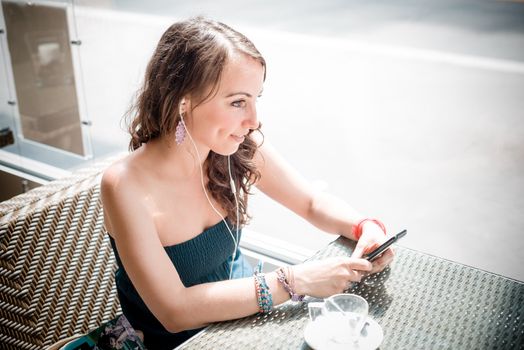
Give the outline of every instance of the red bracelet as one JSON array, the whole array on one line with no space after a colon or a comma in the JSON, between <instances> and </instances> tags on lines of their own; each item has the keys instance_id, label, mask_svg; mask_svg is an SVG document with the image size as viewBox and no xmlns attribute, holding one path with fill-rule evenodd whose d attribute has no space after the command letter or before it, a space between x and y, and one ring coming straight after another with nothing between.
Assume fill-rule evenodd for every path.
<instances>
[{"instance_id":1,"label":"red bracelet","mask_svg":"<svg viewBox=\"0 0 524 350\"><path fill-rule=\"evenodd\" d=\"M386 233L386 229L384 225L380 220L371 218L366 218L361 220L355 225L353 225L352 232L353 235L357 241L359 240L362 234L362 229L364 224L368 221L374 222L376 224L381 228L385 235Z\"/></svg>"}]
</instances>

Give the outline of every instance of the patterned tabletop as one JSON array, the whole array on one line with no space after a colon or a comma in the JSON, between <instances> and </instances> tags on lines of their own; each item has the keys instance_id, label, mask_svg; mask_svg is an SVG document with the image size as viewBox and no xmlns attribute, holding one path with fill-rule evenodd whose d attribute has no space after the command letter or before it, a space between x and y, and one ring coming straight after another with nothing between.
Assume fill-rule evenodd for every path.
<instances>
[{"instance_id":1,"label":"patterned tabletop","mask_svg":"<svg viewBox=\"0 0 524 350\"><path fill-rule=\"evenodd\" d=\"M379 349L524 349L524 283L402 247L397 247L395 260L390 267L375 276L368 284L356 283L348 292L360 295L369 302L369 316L379 323L385 336ZM304 338L304 329L308 322L307 303L316 299L307 298L303 303L288 302L276 307L269 315L258 314L241 319L213 324L180 346L179 349L310 349ZM353 242L341 237L314 255L310 260L320 259L331 256L348 256L354 247Z\"/></svg>"}]
</instances>

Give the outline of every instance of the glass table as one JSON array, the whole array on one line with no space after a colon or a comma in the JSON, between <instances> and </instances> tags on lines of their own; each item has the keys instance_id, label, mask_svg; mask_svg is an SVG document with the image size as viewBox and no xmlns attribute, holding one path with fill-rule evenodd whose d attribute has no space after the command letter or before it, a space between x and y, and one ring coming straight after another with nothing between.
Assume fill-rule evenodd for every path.
<instances>
[{"instance_id":1,"label":"glass table","mask_svg":"<svg viewBox=\"0 0 524 350\"><path fill-rule=\"evenodd\" d=\"M464 265L398 246L395 261L384 271L372 277L372 284L356 283L347 291L363 296L369 302L369 316L381 325L384 335L380 349L524 349L524 283ZM212 324L177 348L186 350L195 349L310 349L304 338L304 330L308 322L307 303L316 299L307 298L301 303L287 302L277 307L269 314L259 314L236 320ZM349 256L355 243L341 236L309 259L313 260L333 256Z\"/></svg>"}]
</instances>

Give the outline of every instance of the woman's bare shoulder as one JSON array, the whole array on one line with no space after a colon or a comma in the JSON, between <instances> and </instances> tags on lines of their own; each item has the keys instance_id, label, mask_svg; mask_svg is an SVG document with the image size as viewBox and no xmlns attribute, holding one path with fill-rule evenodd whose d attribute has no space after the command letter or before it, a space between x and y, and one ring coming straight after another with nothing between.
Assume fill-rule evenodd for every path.
<instances>
[{"instance_id":1,"label":"woman's bare shoulder","mask_svg":"<svg viewBox=\"0 0 524 350\"><path fill-rule=\"evenodd\" d=\"M104 172L101 181L101 189L103 196L112 194L116 195L123 192L129 195L135 194L140 190L141 186L140 180L143 176L144 167L139 166L137 157L132 153L124 158L117 161L110 165Z\"/></svg>"},{"instance_id":2,"label":"woman's bare shoulder","mask_svg":"<svg viewBox=\"0 0 524 350\"><path fill-rule=\"evenodd\" d=\"M122 222L130 222L139 218L142 223L148 221L147 209L144 204L144 187L140 180L143 175L140 174L140 166L133 157L128 156L110 165L103 173L100 186L101 192L101 199L104 210L104 219L106 228L115 239L117 233L115 227L123 225ZM126 229L127 230L121 230L126 236L132 232ZM131 217L128 213L134 213Z\"/></svg>"}]
</instances>

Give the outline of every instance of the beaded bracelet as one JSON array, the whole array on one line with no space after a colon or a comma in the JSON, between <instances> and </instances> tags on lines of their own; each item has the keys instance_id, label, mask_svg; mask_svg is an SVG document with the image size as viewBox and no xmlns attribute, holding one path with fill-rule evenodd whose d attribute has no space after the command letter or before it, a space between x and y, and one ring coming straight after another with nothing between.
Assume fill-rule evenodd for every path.
<instances>
[{"instance_id":1,"label":"beaded bracelet","mask_svg":"<svg viewBox=\"0 0 524 350\"><path fill-rule=\"evenodd\" d=\"M286 274L288 277L289 284L292 290L295 291L295 282L294 271L292 267L288 266L286 268L287 273Z\"/></svg>"},{"instance_id":2,"label":"beaded bracelet","mask_svg":"<svg viewBox=\"0 0 524 350\"><path fill-rule=\"evenodd\" d=\"M257 301L259 309L259 312L263 312L263 305L261 299L261 294L259 280L254 276L255 289L257 296Z\"/></svg>"},{"instance_id":3,"label":"beaded bracelet","mask_svg":"<svg viewBox=\"0 0 524 350\"><path fill-rule=\"evenodd\" d=\"M279 282L283 285L284 289L288 292L290 296L292 301L301 301L304 299L304 295L299 295L295 292L293 282L293 284L289 283L283 268L281 267L276 271L277 273L277 278ZM291 269L287 268L289 276L291 274L289 273Z\"/></svg>"},{"instance_id":4,"label":"beaded bracelet","mask_svg":"<svg viewBox=\"0 0 524 350\"><path fill-rule=\"evenodd\" d=\"M271 293L265 279L265 274L261 272L262 270L263 263L259 262L258 266L254 271L254 278L255 286L259 308L259 312L264 313L268 313L272 310L273 306L273 302Z\"/></svg>"},{"instance_id":5,"label":"beaded bracelet","mask_svg":"<svg viewBox=\"0 0 524 350\"><path fill-rule=\"evenodd\" d=\"M364 224L368 221L374 222L376 224L381 228L385 235L386 233L386 229L384 225L380 220L371 218L366 218L359 221L354 225L353 226L352 231L353 235L357 241L359 240L361 235L362 235L362 229Z\"/></svg>"}]
</instances>

